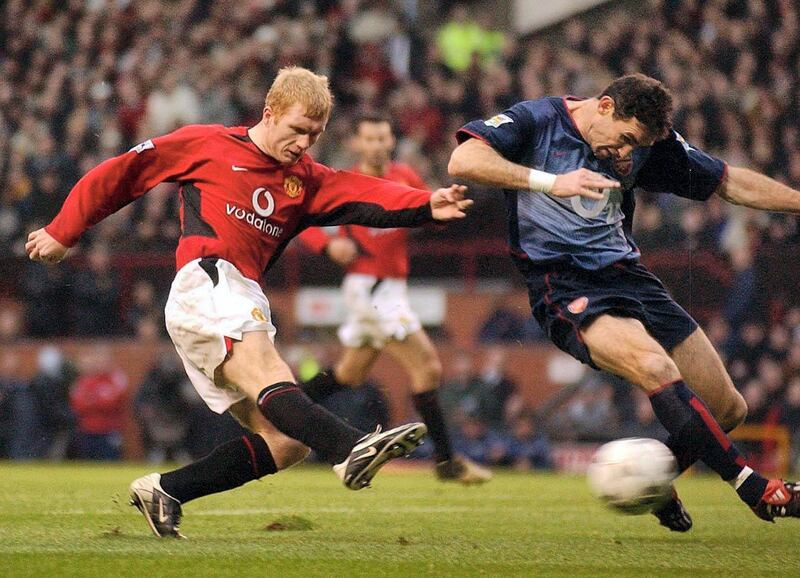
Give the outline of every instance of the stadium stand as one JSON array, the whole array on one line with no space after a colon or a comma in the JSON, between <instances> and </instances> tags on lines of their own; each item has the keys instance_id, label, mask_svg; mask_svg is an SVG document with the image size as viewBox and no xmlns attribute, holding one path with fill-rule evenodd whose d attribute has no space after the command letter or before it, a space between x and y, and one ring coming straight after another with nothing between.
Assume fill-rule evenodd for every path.
<instances>
[{"instance_id":1,"label":"stadium stand","mask_svg":"<svg viewBox=\"0 0 800 578\"><path fill-rule=\"evenodd\" d=\"M431 2L339 1L247 3L232 12L224 4L198 0L118 2L7 1L0 10L0 298L0 342L15 344L26 338L126 336L153 343L163 337L161 311L172 268L171 253L178 235L175 186L162 185L91 232L69 263L54 268L23 260L25 234L47 222L82 172L145 139L188 123L248 124L259 117L265 88L281 65L300 64L329 75L337 98L337 111L314 156L340 168L353 162L345 143L357 114L374 109L389 112L400 135L398 158L414 166L431 186L448 182L446 167L455 128L471 118L488 117L517 100L549 94L591 95L617 74L639 71L661 78L676 93L676 127L690 141L738 165L750 166L796 187L800 186L800 81L797 3L786 0L662 0L612 2L526 38L515 37L486 3L442 3L448 9L438 18ZM796 216L756 214L714 201L701 206L671 196L641 195L635 225L645 259L704 324L752 406L748 423L788 426L794 465L800 452L800 278L800 230ZM489 217L440 230L420 231L411 243L414 277L456 276L470 290L490 278L516 279L503 253L503 215L495 192L475 190L476 209ZM302 261L323 274L312 278L300 265L298 250L293 248L268 282L289 293L301 283L335 283L339 271L319 258L302 254ZM13 419L36 402L9 351L0 365L0 420ZM504 342L491 325L480 331L483 319L499 319L514 326L510 343L536 341L536 333L499 310L497 294L486 298L466 346L484 355L478 340ZM0 455L41 455L45 450L2 439ZM586 404L579 398L607 390L595 385L564 404L573 415ZM33 341L20 359L33 360L40 343ZM34 421L10 430L25 438ZM618 408L636 402L614 395Z\"/></svg>"}]
</instances>

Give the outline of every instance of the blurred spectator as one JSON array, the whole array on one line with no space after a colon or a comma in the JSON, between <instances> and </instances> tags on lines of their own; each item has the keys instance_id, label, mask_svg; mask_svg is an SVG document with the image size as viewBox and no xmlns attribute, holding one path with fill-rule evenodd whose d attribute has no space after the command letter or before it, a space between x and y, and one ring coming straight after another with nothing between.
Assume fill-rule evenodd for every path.
<instances>
[{"instance_id":1,"label":"blurred spectator","mask_svg":"<svg viewBox=\"0 0 800 578\"><path fill-rule=\"evenodd\" d=\"M453 447L458 454L463 455L478 463L491 465L499 463L507 451L503 439L497 432L489 428L487 424L475 416L466 414L457 424L457 428L453 437Z\"/></svg>"},{"instance_id":2,"label":"blurred spectator","mask_svg":"<svg viewBox=\"0 0 800 578\"><path fill-rule=\"evenodd\" d=\"M748 410L746 419L746 423L753 424L763 424L767 422L770 410L770 401L767 395L766 389L762 381L757 378L752 378L746 383L742 389L742 394L747 404Z\"/></svg>"},{"instance_id":3,"label":"blurred spectator","mask_svg":"<svg viewBox=\"0 0 800 578\"><path fill-rule=\"evenodd\" d=\"M113 460L120 459L122 455L122 435L128 411L128 380L124 373L113 365L110 349L104 345L97 345L86 352L80 362L80 374L70 394L70 403L77 420L77 450L76 455L79 459L102 460Z\"/></svg>"},{"instance_id":4,"label":"blurred spectator","mask_svg":"<svg viewBox=\"0 0 800 578\"><path fill-rule=\"evenodd\" d=\"M714 347L725 361L730 351L731 330L729 325L721 314L715 312L705 324L704 329L709 339Z\"/></svg>"},{"instance_id":5,"label":"blurred spectator","mask_svg":"<svg viewBox=\"0 0 800 578\"><path fill-rule=\"evenodd\" d=\"M765 352L768 357L779 362L784 362L788 357L791 344L791 337L788 328L782 323L775 323L769 327L765 349Z\"/></svg>"},{"instance_id":6,"label":"blurred spectator","mask_svg":"<svg viewBox=\"0 0 800 578\"><path fill-rule=\"evenodd\" d=\"M584 441L606 441L617 437L618 423L618 416L614 401L614 386L599 373L590 375L574 392L552 418L550 432L558 432L560 438L565 439Z\"/></svg>"},{"instance_id":7,"label":"blurred spectator","mask_svg":"<svg viewBox=\"0 0 800 578\"><path fill-rule=\"evenodd\" d=\"M478 404L474 415L492 428L500 430L504 429L506 419L511 414L518 413L521 408L522 402L518 395L516 386L506 373L507 354L501 346L489 347L485 352L483 363L479 375L480 390Z\"/></svg>"},{"instance_id":8,"label":"blurred spectator","mask_svg":"<svg viewBox=\"0 0 800 578\"><path fill-rule=\"evenodd\" d=\"M663 210L654 202L645 202L638 205L636 209L636 218L634 222L634 235L638 246L644 251L648 252L672 245L676 240L677 232L665 222L665 218Z\"/></svg>"},{"instance_id":9,"label":"blurred spectator","mask_svg":"<svg viewBox=\"0 0 800 578\"><path fill-rule=\"evenodd\" d=\"M18 339L23 335L23 318L21 308L17 302L0 301L0 343L9 343Z\"/></svg>"},{"instance_id":10,"label":"blurred spectator","mask_svg":"<svg viewBox=\"0 0 800 578\"><path fill-rule=\"evenodd\" d=\"M507 297L503 296L496 299L492 310L480 328L478 338L479 342L483 344L520 343L534 341L540 339L544 336L538 325L532 317L529 310L517 310L509 303Z\"/></svg>"},{"instance_id":11,"label":"blurred spectator","mask_svg":"<svg viewBox=\"0 0 800 578\"><path fill-rule=\"evenodd\" d=\"M41 437L37 457L60 461L67 457L74 437L75 429L75 418L70 407L70 389L77 376L77 370L64 356L60 349L54 346L45 346L40 349L37 358L37 373L31 381L31 388L41 429Z\"/></svg>"},{"instance_id":12,"label":"blurred spectator","mask_svg":"<svg viewBox=\"0 0 800 578\"><path fill-rule=\"evenodd\" d=\"M0 359L0 458L8 458L10 454L11 439L14 431L13 427L14 425L13 420L14 416L13 409L13 394L17 387L17 382L12 369L12 364L11 360Z\"/></svg>"},{"instance_id":13,"label":"blurred spectator","mask_svg":"<svg viewBox=\"0 0 800 578\"><path fill-rule=\"evenodd\" d=\"M385 427L389 421L389 412L386 397L375 383L368 381L358 388L340 391L322 400L322 405L355 427L363 431L374 431L378 424Z\"/></svg>"},{"instance_id":14,"label":"blurred spectator","mask_svg":"<svg viewBox=\"0 0 800 578\"><path fill-rule=\"evenodd\" d=\"M148 132L153 135L164 134L172 131L181 126L189 124L197 124L201 119L199 98L195 90L188 84L178 78L179 71L169 66L155 88L148 96L146 106L146 117L148 125Z\"/></svg>"},{"instance_id":15,"label":"blurred spectator","mask_svg":"<svg viewBox=\"0 0 800 578\"><path fill-rule=\"evenodd\" d=\"M171 183L161 183L149 192L136 206L133 212L135 222L133 234L134 238L131 249L140 252L156 252L175 247L180 234L179 221L174 216L177 211L176 205L179 197L176 186Z\"/></svg>"},{"instance_id":16,"label":"blurred spectator","mask_svg":"<svg viewBox=\"0 0 800 578\"><path fill-rule=\"evenodd\" d=\"M110 267L111 257L108 247L101 243L96 243L87 254L88 267L77 271L72 278L73 312L73 333L82 336L116 335L119 331L119 320L118 303L119 289L115 271Z\"/></svg>"},{"instance_id":17,"label":"blurred spectator","mask_svg":"<svg viewBox=\"0 0 800 578\"><path fill-rule=\"evenodd\" d=\"M41 429L29 381L24 379L21 375L20 359L17 353L13 351L7 351L0 354L0 420L6 421L8 428L5 434L0 434L0 443L5 443L5 455L12 459L32 459L37 457Z\"/></svg>"},{"instance_id":18,"label":"blurred spectator","mask_svg":"<svg viewBox=\"0 0 800 578\"><path fill-rule=\"evenodd\" d=\"M440 29L437 34L437 44L444 63L452 70L456 72L463 72L472 65L475 60L485 63L490 62L501 53L505 45L506 40L503 32L489 29L485 19L491 14L484 11L480 12L483 22L479 23L471 14L468 6L458 2L453 7L448 20Z\"/></svg>"},{"instance_id":19,"label":"blurred spectator","mask_svg":"<svg viewBox=\"0 0 800 578\"><path fill-rule=\"evenodd\" d=\"M147 374L137 391L134 401L135 414L140 426L146 459L151 462L158 463L168 460L183 462L189 461L190 455L187 446L187 436L191 414L192 401L196 393L184 370L180 360L174 350L165 348L159 354L154 365Z\"/></svg>"},{"instance_id":20,"label":"blurred spectator","mask_svg":"<svg viewBox=\"0 0 800 578\"><path fill-rule=\"evenodd\" d=\"M757 274L754 266L752 252L748 246L739 246L731 252L731 263L734 275L727 299L723 307L723 314L730 327L737 329L756 308L756 300L758 295Z\"/></svg>"},{"instance_id":21,"label":"blurred spectator","mask_svg":"<svg viewBox=\"0 0 800 578\"><path fill-rule=\"evenodd\" d=\"M26 326L28 335L35 337L48 337L64 335L68 332L70 322L69 313L69 306L72 287L70 282L71 274L69 265L65 263L56 265L27 261L24 266L23 284L24 290Z\"/></svg>"},{"instance_id":22,"label":"blurred spectator","mask_svg":"<svg viewBox=\"0 0 800 578\"><path fill-rule=\"evenodd\" d=\"M445 379L439 390L439 399L444 415L449 416L451 423L462 419L469 415L475 415L479 410L482 391L482 386L474 371L474 361L471 351L461 350L454 354L449 369L449 377Z\"/></svg>"},{"instance_id":23,"label":"blurred spectator","mask_svg":"<svg viewBox=\"0 0 800 578\"><path fill-rule=\"evenodd\" d=\"M139 326L151 319L158 325L159 329L164 327L163 316L163 304L158 302L156 292L154 285L151 281L144 279L139 279L134 284L131 293L131 303L125 316L126 320L126 329L129 334L138 335L143 329ZM144 334L149 334L149 329L144 329ZM160 329L159 334L165 331Z\"/></svg>"},{"instance_id":24,"label":"blurred spectator","mask_svg":"<svg viewBox=\"0 0 800 578\"><path fill-rule=\"evenodd\" d=\"M503 465L508 465L520 470L547 469L552 469L551 447L549 439L537 426L535 417L530 414L521 414L512 421L507 436L505 436L504 453L499 463Z\"/></svg>"},{"instance_id":25,"label":"blurred spectator","mask_svg":"<svg viewBox=\"0 0 800 578\"><path fill-rule=\"evenodd\" d=\"M745 366L748 374L753 373L755 364L765 350L765 332L764 328L758 321L752 320L746 320L736 333L732 341L728 357L731 363L741 361Z\"/></svg>"},{"instance_id":26,"label":"blurred spectator","mask_svg":"<svg viewBox=\"0 0 800 578\"><path fill-rule=\"evenodd\" d=\"M786 384L782 366L779 360L765 354L758 362L756 374L759 381L763 384L766 398L769 404L769 410L772 415L772 421L774 421L777 411L777 406L784 393L785 385Z\"/></svg>"}]
</instances>

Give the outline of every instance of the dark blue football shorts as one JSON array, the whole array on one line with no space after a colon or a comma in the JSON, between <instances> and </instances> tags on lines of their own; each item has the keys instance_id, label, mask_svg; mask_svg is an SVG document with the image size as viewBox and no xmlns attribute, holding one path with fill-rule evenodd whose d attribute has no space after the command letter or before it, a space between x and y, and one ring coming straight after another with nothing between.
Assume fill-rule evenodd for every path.
<instances>
[{"instance_id":1,"label":"dark blue football shorts","mask_svg":"<svg viewBox=\"0 0 800 578\"><path fill-rule=\"evenodd\" d=\"M585 270L564 264L538 265L519 259L514 260L525 277L533 315L556 346L584 363L596 368L578 330L603 313L640 320L651 336L668 352L687 338L699 325L680 305L675 302L658 279L637 261L619 262L597 271Z\"/></svg>"}]
</instances>

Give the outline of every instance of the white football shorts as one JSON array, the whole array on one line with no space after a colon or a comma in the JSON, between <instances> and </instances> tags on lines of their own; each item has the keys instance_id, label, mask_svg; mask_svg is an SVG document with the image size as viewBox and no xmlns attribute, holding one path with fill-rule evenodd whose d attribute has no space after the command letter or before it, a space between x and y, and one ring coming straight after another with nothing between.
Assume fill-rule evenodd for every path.
<instances>
[{"instance_id":1,"label":"white football shorts","mask_svg":"<svg viewBox=\"0 0 800 578\"><path fill-rule=\"evenodd\" d=\"M191 261L179 270L172 284L165 308L165 319L168 332L192 383L209 408L218 413L224 413L229 407L245 398L244 394L215 380L215 373L229 352L230 340L241 340L243 333L253 331L265 331L273 342L276 330L272 323L269 303L259 284L243 276L233 264L222 259L206 258Z\"/></svg>"},{"instance_id":2,"label":"white football shorts","mask_svg":"<svg viewBox=\"0 0 800 578\"><path fill-rule=\"evenodd\" d=\"M420 330L422 326L417 315L411 310L408 298L407 281L400 278L379 278L369 275L352 273L345 276L342 287L344 300L347 312L345 321L338 331L339 339L344 346L356 348L367 345L379 349L383 348L389 340L404 341L407 336Z\"/></svg>"}]
</instances>

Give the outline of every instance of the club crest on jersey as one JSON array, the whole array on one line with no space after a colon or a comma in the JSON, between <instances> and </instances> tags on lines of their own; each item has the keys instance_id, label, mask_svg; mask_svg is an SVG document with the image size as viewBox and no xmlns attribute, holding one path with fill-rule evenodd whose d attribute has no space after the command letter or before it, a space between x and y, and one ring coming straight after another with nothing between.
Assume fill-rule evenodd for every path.
<instances>
[{"instance_id":1,"label":"club crest on jersey","mask_svg":"<svg viewBox=\"0 0 800 578\"><path fill-rule=\"evenodd\" d=\"M588 305L588 299L585 295L570 302L567 308L570 312L577 315L585 311Z\"/></svg>"},{"instance_id":2,"label":"club crest on jersey","mask_svg":"<svg viewBox=\"0 0 800 578\"><path fill-rule=\"evenodd\" d=\"M263 322L267 322L267 319L261 309L260 309L256 307L252 309L251 314L252 318L257 321Z\"/></svg>"},{"instance_id":3,"label":"club crest on jersey","mask_svg":"<svg viewBox=\"0 0 800 578\"><path fill-rule=\"evenodd\" d=\"M303 194L304 190L303 184L300 178L291 174L290 176L286 177L284 181L284 190L286 194L289 198L296 198Z\"/></svg>"},{"instance_id":4,"label":"club crest on jersey","mask_svg":"<svg viewBox=\"0 0 800 578\"><path fill-rule=\"evenodd\" d=\"M508 123L514 123L513 119L508 116L504 114L499 114L483 122L485 125L490 127L497 128L502 125Z\"/></svg>"}]
</instances>

